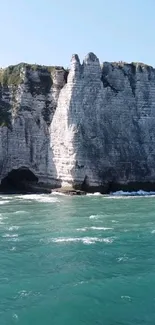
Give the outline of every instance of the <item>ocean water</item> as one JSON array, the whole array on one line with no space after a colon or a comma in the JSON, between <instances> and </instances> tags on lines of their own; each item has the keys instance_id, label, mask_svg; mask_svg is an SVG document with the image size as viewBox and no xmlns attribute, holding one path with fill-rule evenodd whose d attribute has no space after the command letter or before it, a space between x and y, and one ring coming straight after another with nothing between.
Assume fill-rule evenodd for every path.
<instances>
[{"instance_id":1,"label":"ocean water","mask_svg":"<svg viewBox=\"0 0 155 325\"><path fill-rule=\"evenodd\" d=\"M56 195L18 195L0 196L0 325L10 325L14 324L27 325L128 325L143 325L155 324L155 196L145 196L143 192L138 192L139 196L133 196L129 197L120 192L107 197L96 195L91 195L80 197L72 197Z\"/></svg>"}]
</instances>

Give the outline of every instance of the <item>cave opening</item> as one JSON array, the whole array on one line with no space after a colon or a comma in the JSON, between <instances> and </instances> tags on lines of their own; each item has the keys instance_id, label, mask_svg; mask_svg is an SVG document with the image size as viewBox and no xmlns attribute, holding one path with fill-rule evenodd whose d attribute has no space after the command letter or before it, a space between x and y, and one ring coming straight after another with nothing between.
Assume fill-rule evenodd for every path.
<instances>
[{"instance_id":1,"label":"cave opening","mask_svg":"<svg viewBox=\"0 0 155 325\"><path fill-rule=\"evenodd\" d=\"M0 187L0 192L4 193L8 193L12 194L17 193L32 193L36 192L36 190L35 186L37 186L38 180L38 179L33 172L28 169L29 168L21 167L23 168L15 169L11 170L6 177L2 179Z\"/></svg>"}]
</instances>

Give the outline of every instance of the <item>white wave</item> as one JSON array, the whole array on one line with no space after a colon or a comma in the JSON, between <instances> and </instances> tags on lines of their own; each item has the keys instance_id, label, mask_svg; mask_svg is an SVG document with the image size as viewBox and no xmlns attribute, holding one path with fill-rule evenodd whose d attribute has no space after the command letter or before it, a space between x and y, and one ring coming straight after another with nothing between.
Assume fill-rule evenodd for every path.
<instances>
[{"instance_id":1,"label":"white wave","mask_svg":"<svg viewBox=\"0 0 155 325\"><path fill-rule=\"evenodd\" d=\"M117 257L118 262L127 261L128 259L128 257L127 256L123 256L118 258Z\"/></svg>"},{"instance_id":2,"label":"white wave","mask_svg":"<svg viewBox=\"0 0 155 325\"><path fill-rule=\"evenodd\" d=\"M16 251L16 247L14 246L9 250L12 251Z\"/></svg>"},{"instance_id":3,"label":"white wave","mask_svg":"<svg viewBox=\"0 0 155 325\"><path fill-rule=\"evenodd\" d=\"M46 202L48 203L59 202L58 198L54 197L50 196L52 195L36 194L28 194L26 195L20 195L16 196L16 198L24 200L34 201L46 203Z\"/></svg>"},{"instance_id":4,"label":"white wave","mask_svg":"<svg viewBox=\"0 0 155 325\"><path fill-rule=\"evenodd\" d=\"M103 195L99 192L94 192L96 193L88 193L85 195L90 196L101 196Z\"/></svg>"},{"instance_id":5,"label":"white wave","mask_svg":"<svg viewBox=\"0 0 155 325\"><path fill-rule=\"evenodd\" d=\"M8 212L8 213L3 212L5 213L4 214L0 216L0 220L8 219L8 216L5 215L8 214L6 215L11 214L13 214Z\"/></svg>"},{"instance_id":6,"label":"white wave","mask_svg":"<svg viewBox=\"0 0 155 325\"><path fill-rule=\"evenodd\" d=\"M19 291L18 294L21 296L19 297L24 297L28 296L32 294L32 291L31 291L21 290L23 291Z\"/></svg>"},{"instance_id":7,"label":"white wave","mask_svg":"<svg viewBox=\"0 0 155 325\"><path fill-rule=\"evenodd\" d=\"M78 282L73 286L83 285L81 284L86 284L90 281L80 281Z\"/></svg>"},{"instance_id":8,"label":"white wave","mask_svg":"<svg viewBox=\"0 0 155 325\"><path fill-rule=\"evenodd\" d=\"M7 228L8 231L12 231L20 229L19 228L19 226L11 226Z\"/></svg>"},{"instance_id":9,"label":"white wave","mask_svg":"<svg viewBox=\"0 0 155 325\"><path fill-rule=\"evenodd\" d=\"M66 196L66 194L61 192L52 191L51 195L65 196Z\"/></svg>"},{"instance_id":10,"label":"white wave","mask_svg":"<svg viewBox=\"0 0 155 325\"><path fill-rule=\"evenodd\" d=\"M18 211L14 211L13 214L27 214L29 212L22 210L16 210Z\"/></svg>"},{"instance_id":11,"label":"white wave","mask_svg":"<svg viewBox=\"0 0 155 325\"><path fill-rule=\"evenodd\" d=\"M93 238L85 237L82 241L84 244L93 244L97 241Z\"/></svg>"},{"instance_id":12,"label":"white wave","mask_svg":"<svg viewBox=\"0 0 155 325\"><path fill-rule=\"evenodd\" d=\"M112 243L114 240L114 238L106 238L105 237L104 242L108 243Z\"/></svg>"},{"instance_id":13,"label":"white wave","mask_svg":"<svg viewBox=\"0 0 155 325\"><path fill-rule=\"evenodd\" d=\"M5 200L9 200L14 199L14 196L9 195L9 196L4 195L0 195L0 199Z\"/></svg>"},{"instance_id":14,"label":"white wave","mask_svg":"<svg viewBox=\"0 0 155 325\"><path fill-rule=\"evenodd\" d=\"M7 239L9 240L7 241L11 241L15 242L19 241L19 238L17 237L12 237Z\"/></svg>"},{"instance_id":15,"label":"white wave","mask_svg":"<svg viewBox=\"0 0 155 325\"><path fill-rule=\"evenodd\" d=\"M104 227L99 227L91 226L93 227L88 227L78 228L75 230L80 231L95 230L101 230L106 231L107 230L111 230L114 228Z\"/></svg>"},{"instance_id":16,"label":"white wave","mask_svg":"<svg viewBox=\"0 0 155 325\"><path fill-rule=\"evenodd\" d=\"M90 237L70 237L64 238L66 237L62 237L58 238L54 238L50 239L50 242L58 243L73 242L81 242L85 244L95 244L97 242L112 243L114 239L115 238L106 238Z\"/></svg>"},{"instance_id":17,"label":"white wave","mask_svg":"<svg viewBox=\"0 0 155 325\"><path fill-rule=\"evenodd\" d=\"M101 216L99 215L91 215L90 214L89 219L97 219Z\"/></svg>"},{"instance_id":18,"label":"white wave","mask_svg":"<svg viewBox=\"0 0 155 325\"><path fill-rule=\"evenodd\" d=\"M8 200L2 200L1 202L0 200L0 205L1 205L11 202Z\"/></svg>"},{"instance_id":19,"label":"white wave","mask_svg":"<svg viewBox=\"0 0 155 325\"><path fill-rule=\"evenodd\" d=\"M154 234L155 232L155 230L152 230L151 233Z\"/></svg>"},{"instance_id":20,"label":"white wave","mask_svg":"<svg viewBox=\"0 0 155 325\"><path fill-rule=\"evenodd\" d=\"M60 201L55 197L56 198L48 197L44 197L36 199L37 202L49 203L53 203L58 202Z\"/></svg>"},{"instance_id":21,"label":"white wave","mask_svg":"<svg viewBox=\"0 0 155 325\"><path fill-rule=\"evenodd\" d=\"M4 238L15 238L16 237L17 239L18 235L19 234L9 234L7 233L1 236Z\"/></svg>"},{"instance_id":22,"label":"white wave","mask_svg":"<svg viewBox=\"0 0 155 325\"><path fill-rule=\"evenodd\" d=\"M114 228L106 227L97 227L93 226L89 228L92 228L90 229L97 230L105 230L103 231L108 230L112 230Z\"/></svg>"},{"instance_id":23,"label":"white wave","mask_svg":"<svg viewBox=\"0 0 155 325\"><path fill-rule=\"evenodd\" d=\"M144 191L143 190L128 192L130 191L125 191L119 190L121 191L115 191L117 192L110 193L110 195L115 196L151 196L151 195L155 196L155 192L153 191L148 191L150 192Z\"/></svg>"},{"instance_id":24,"label":"white wave","mask_svg":"<svg viewBox=\"0 0 155 325\"><path fill-rule=\"evenodd\" d=\"M131 301L133 299L129 296L121 296L121 299L123 299Z\"/></svg>"}]
</instances>

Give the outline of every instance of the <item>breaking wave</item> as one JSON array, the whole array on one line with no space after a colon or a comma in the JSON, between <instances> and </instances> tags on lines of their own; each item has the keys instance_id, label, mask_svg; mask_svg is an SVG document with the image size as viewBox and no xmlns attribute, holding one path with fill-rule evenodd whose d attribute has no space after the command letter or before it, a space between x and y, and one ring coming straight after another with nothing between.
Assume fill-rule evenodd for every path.
<instances>
[{"instance_id":1,"label":"breaking wave","mask_svg":"<svg viewBox=\"0 0 155 325\"><path fill-rule=\"evenodd\" d=\"M50 196L51 195L37 194L28 194L24 195L19 195L15 197L18 199L19 199L31 201L35 201L45 203L47 203L45 202L50 203L59 202L58 198Z\"/></svg>"},{"instance_id":2,"label":"breaking wave","mask_svg":"<svg viewBox=\"0 0 155 325\"><path fill-rule=\"evenodd\" d=\"M20 229L19 228L19 226L11 226L7 228L8 231L12 231Z\"/></svg>"},{"instance_id":3,"label":"breaking wave","mask_svg":"<svg viewBox=\"0 0 155 325\"><path fill-rule=\"evenodd\" d=\"M127 300L131 302L132 300L133 299L129 296L121 296L121 299Z\"/></svg>"},{"instance_id":4,"label":"breaking wave","mask_svg":"<svg viewBox=\"0 0 155 325\"><path fill-rule=\"evenodd\" d=\"M16 247L14 246L10 248L10 251L16 251Z\"/></svg>"},{"instance_id":5,"label":"breaking wave","mask_svg":"<svg viewBox=\"0 0 155 325\"><path fill-rule=\"evenodd\" d=\"M155 196L155 191L143 191L145 190L132 191L132 192L120 190L121 191L112 192L108 195L109 194L102 194L98 192L94 193L87 193L87 196L103 196L105 198L114 198L115 196L115 198L119 197L117 198L126 197L134 197L141 196L139 197L148 196Z\"/></svg>"},{"instance_id":6,"label":"breaking wave","mask_svg":"<svg viewBox=\"0 0 155 325\"><path fill-rule=\"evenodd\" d=\"M90 214L89 219L97 219L101 216L99 215L91 215Z\"/></svg>"},{"instance_id":7,"label":"breaking wave","mask_svg":"<svg viewBox=\"0 0 155 325\"><path fill-rule=\"evenodd\" d=\"M100 192L97 192L93 193L88 193L85 195L90 196L103 196Z\"/></svg>"},{"instance_id":8,"label":"breaking wave","mask_svg":"<svg viewBox=\"0 0 155 325\"><path fill-rule=\"evenodd\" d=\"M52 194L53 195L62 196L66 196L66 194L61 192L52 191L51 195Z\"/></svg>"},{"instance_id":9,"label":"breaking wave","mask_svg":"<svg viewBox=\"0 0 155 325\"><path fill-rule=\"evenodd\" d=\"M129 258L127 256L124 256L117 258L117 261L120 262L124 262L128 260Z\"/></svg>"},{"instance_id":10,"label":"breaking wave","mask_svg":"<svg viewBox=\"0 0 155 325\"><path fill-rule=\"evenodd\" d=\"M9 200L2 200L1 202L0 200L0 205L6 204L10 202Z\"/></svg>"},{"instance_id":11,"label":"breaking wave","mask_svg":"<svg viewBox=\"0 0 155 325\"><path fill-rule=\"evenodd\" d=\"M65 243L82 242L84 244L94 244L98 242L103 243L101 242L108 243L112 243L114 240L114 238L109 238L111 237L106 238L90 237L66 237L68 238L64 237L59 237L61 238L54 238L48 239L48 242L59 243Z\"/></svg>"},{"instance_id":12,"label":"breaking wave","mask_svg":"<svg viewBox=\"0 0 155 325\"><path fill-rule=\"evenodd\" d=\"M121 191L115 191L117 192L110 193L110 198L111 196L114 197L116 196L120 197L125 196L129 196L127 197L132 196L132 197L135 196L155 196L155 192L153 191L149 191L151 192L143 191L143 190L128 192L130 191L125 191L119 190Z\"/></svg>"},{"instance_id":13,"label":"breaking wave","mask_svg":"<svg viewBox=\"0 0 155 325\"><path fill-rule=\"evenodd\" d=\"M18 236L18 234L9 234L7 233L1 236L4 238L17 238Z\"/></svg>"},{"instance_id":14,"label":"breaking wave","mask_svg":"<svg viewBox=\"0 0 155 325\"><path fill-rule=\"evenodd\" d=\"M20 210L16 210L18 211L14 211L13 214L28 214L28 211Z\"/></svg>"},{"instance_id":15,"label":"breaking wave","mask_svg":"<svg viewBox=\"0 0 155 325\"><path fill-rule=\"evenodd\" d=\"M80 231L95 230L103 230L104 231L109 230L113 230L113 228L105 227L99 227L91 226L93 227L88 227L78 228L75 230Z\"/></svg>"}]
</instances>

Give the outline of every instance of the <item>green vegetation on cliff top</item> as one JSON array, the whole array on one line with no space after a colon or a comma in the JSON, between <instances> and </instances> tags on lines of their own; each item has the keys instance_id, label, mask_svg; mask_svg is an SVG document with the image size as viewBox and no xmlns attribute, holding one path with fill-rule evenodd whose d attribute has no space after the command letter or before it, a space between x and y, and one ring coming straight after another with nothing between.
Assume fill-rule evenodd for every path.
<instances>
[{"instance_id":1,"label":"green vegetation on cliff top","mask_svg":"<svg viewBox=\"0 0 155 325\"><path fill-rule=\"evenodd\" d=\"M35 64L19 63L20 64L8 66L7 68L0 68L0 85L7 86L18 86L21 82L22 84L22 69L26 69L27 72L31 70L33 71L37 71L37 70L41 73L47 73L51 74L54 73L55 70L64 70L68 73L68 69L65 69L61 66L47 66ZM112 62L110 63L114 66L122 67L126 65L133 67L138 67L142 69L142 68L149 69L153 69L152 67L143 63L137 62L128 63L121 61L117 61L119 62Z\"/></svg>"},{"instance_id":2,"label":"green vegetation on cliff top","mask_svg":"<svg viewBox=\"0 0 155 325\"><path fill-rule=\"evenodd\" d=\"M16 86L22 83L22 69L26 69L28 71L32 70L33 71L37 71L37 70L41 73L50 73L50 74L54 73L55 70L65 70L63 67L59 66L43 66L35 64L34 64L21 63L17 65L13 65L3 69L1 67L0 72L0 84L4 86L9 86L11 85Z\"/></svg>"},{"instance_id":3,"label":"green vegetation on cliff top","mask_svg":"<svg viewBox=\"0 0 155 325\"><path fill-rule=\"evenodd\" d=\"M140 62L133 62L129 63L122 61L118 61L114 62L109 62L113 65L112 66L118 67L122 67L127 66L133 68L131 67L139 68L150 69L154 69L153 67L144 63Z\"/></svg>"}]
</instances>

